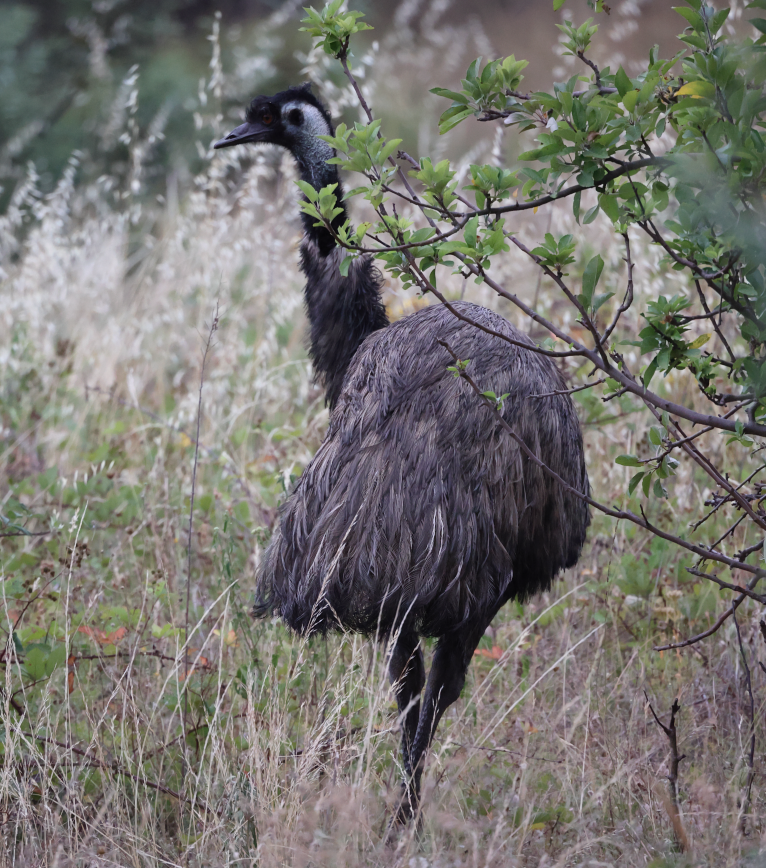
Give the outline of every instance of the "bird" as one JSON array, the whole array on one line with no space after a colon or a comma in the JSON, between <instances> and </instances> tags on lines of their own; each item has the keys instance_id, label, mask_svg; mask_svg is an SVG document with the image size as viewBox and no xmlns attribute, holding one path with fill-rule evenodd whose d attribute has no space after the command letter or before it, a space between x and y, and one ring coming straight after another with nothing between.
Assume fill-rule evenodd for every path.
<instances>
[{"instance_id":1,"label":"bird","mask_svg":"<svg viewBox=\"0 0 766 868\"><path fill-rule=\"evenodd\" d=\"M441 717L461 694L472 655L497 612L509 600L521 601L550 588L555 575L578 562L590 520L587 498L590 491L580 424L563 377L549 357L537 352L531 339L494 311L465 301L442 304L430 305L390 323L382 300L383 278L368 254L354 258L345 277L339 267L347 252L337 244L335 230L348 219L333 147L318 136L334 136L332 117L309 83L251 100L245 122L213 145L216 150L248 143L280 145L294 156L301 178L317 190L333 184L341 211L329 227L304 214L300 264L306 279L305 302L310 327L309 353L317 380L324 388L330 417L326 436L284 503L257 573L255 615L276 615L300 635L324 634L332 630L359 632L377 638L388 650L388 674L397 700L404 781L393 819L402 824L419 815L424 762ZM454 373L450 351L468 365L473 382L503 398L499 413ZM421 638L437 639L427 680ZM530 459L532 451L559 479Z\"/></svg>"}]
</instances>

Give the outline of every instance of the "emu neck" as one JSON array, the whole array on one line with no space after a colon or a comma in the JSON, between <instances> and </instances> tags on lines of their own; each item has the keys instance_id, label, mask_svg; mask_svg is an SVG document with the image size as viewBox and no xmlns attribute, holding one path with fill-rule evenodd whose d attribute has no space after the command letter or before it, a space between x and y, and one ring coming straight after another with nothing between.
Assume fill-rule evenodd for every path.
<instances>
[{"instance_id":1,"label":"emu neck","mask_svg":"<svg viewBox=\"0 0 766 868\"><path fill-rule=\"evenodd\" d=\"M301 179L309 183L318 191L327 186L337 184L335 191L338 207L343 208L342 212L336 216L332 222L333 227L337 230L346 220L348 215L343 200L344 191L335 166L329 166L322 160L320 165L315 162L303 162L300 157L296 157L301 174ZM302 220L306 237L311 238L317 245L323 256L329 256L336 247L336 243L331 233L324 227L315 225L317 220L302 212ZM327 146L329 153L326 158L334 157L334 151Z\"/></svg>"},{"instance_id":2,"label":"emu neck","mask_svg":"<svg viewBox=\"0 0 766 868\"><path fill-rule=\"evenodd\" d=\"M307 232L301 247L301 267L306 276L305 301L310 323L310 354L318 379L326 389L326 400L331 410L335 405L341 392L344 376L359 346L369 334L389 324L382 301L380 275L369 256L359 257L351 265L345 278L340 272L340 265L346 254L342 249L334 246L329 253L323 254L316 240Z\"/></svg>"},{"instance_id":3,"label":"emu neck","mask_svg":"<svg viewBox=\"0 0 766 868\"><path fill-rule=\"evenodd\" d=\"M380 275L368 255L352 261L346 277L340 273L340 265L347 253L337 246L332 234L324 227L316 227L314 219L303 214L305 234L301 249L301 267L306 276L305 298L310 324L310 353L317 376L326 389L326 400L331 409L335 406L341 391L344 376L353 357L360 345L369 334L387 325L388 321L381 297ZM336 167L325 162L334 156L334 151L320 139L312 137L310 141L303 141L295 154L303 179L319 190L330 184L337 183L336 194L338 205L344 209L333 221L334 228L342 225L348 217L342 202L343 191Z\"/></svg>"}]
</instances>

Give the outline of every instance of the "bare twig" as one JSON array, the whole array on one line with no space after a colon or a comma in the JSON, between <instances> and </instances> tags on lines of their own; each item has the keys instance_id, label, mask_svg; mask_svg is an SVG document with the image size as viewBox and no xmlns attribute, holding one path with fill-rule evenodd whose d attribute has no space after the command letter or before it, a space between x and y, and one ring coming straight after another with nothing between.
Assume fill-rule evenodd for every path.
<instances>
[{"instance_id":1,"label":"bare twig","mask_svg":"<svg viewBox=\"0 0 766 868\"><path fill-rule=\"evenodd\" d=\"M563 395L569 395L589 389L602 384L606 381L604 377L592 383L587 383L581 386L575 387L570 389L556 390L547 393L533 394L526 397L533 398L537 399Z\"/></svg>"},{"instance_id":2,"label":"bare twig","mask_svg":"<svg viewBox=\"0 0 766 868\"><path fill-rule=\"evenodd\" d=\"M745 682L749 700L750 730L750 741L747 759L748 773L741 807L740 822L740 828L743 835L750 835L747 826L747 818L750 812L751 798L751 792L754 776L755 734L755 706L752 685L751 673L744 647L741 632L735 611L733 616L738 642L739 649L745 673Z\"/></svg>"},{"instance_id":3,"label":"bare twig","mask_svg":"<svg viewBox=\"0 0 766 868\"><path fill-rule=\"evenodd\" d=\"M639 397L649 406L699 425L706 426L716 429L737 432L737 425L734 420L701 413L683 405L675 403L648 390L631 375L623 363L623 369L614 364L605 364L599 352L588 348L548 320L536 313L518 296L508 291L494 280L471 263L467 263L467 268L474 274L482 276L486 284L502 297L510 301L526 314L542 325L554 335L572 346L578 353L629 391ZM744 423L741 430L745 433L766 437L766 426L748 421ZM512 234L509 238L515 246L536 262L538 257Z\"/></svg>"},{"instance_id":4,"label":"bare twig","mask_svg":"<svg viewBox=\"0 0 766 868\"><path fill-rule=\"evenodd\" d=\"M762 605L766 605L766 597L740 585L735 585L724 581L715 576L693 568L688 567L686 571L695 576L707 579L722 588L728 590L735 591L758 602Z\"/></svg>"},{"instance_id":5,"label":"bare twig","mask_svg":"<svg viewBox=\"0 0 766 868\"><path fill-rule=\"evenodd\" d=\"M558 353L535 348L541 354L563 357L570 355L580 355L619 383L621 387L638 396L648 405L693 423L717 429L737 432L737 424L731 419L700 413L681 404L677 404L648 390L632 376L626 368L611 364L605 356L602 340L596 331L594 337L595 349L590 349L529 307L523 300L497 283L479 266L466 260L461 254L455 253L456 258L463 260L468 271L481 279L493 290L516 305L528 316L571 346L572 350ZM453 223L475 215L499 214L539 206L587 188L575 185L529 203L515 203L511 205L446 215ZM598 181L598 188L632 171L651 166L662 166L662 159L654 156L622 164ZM419 271L408 249L402 249L422 291L431 292L445 304L446 300ZM343 54L340 61L368 119L372 120L372 114ZM747 434L766 436L766 427L748 419L740 430ZM540 265L538 258L512 234L507 234L508 239ZM414 199L418 199L401 170L398 174ZM560 278L557 283L572 301L572 294ZM655 228L644 222L641 227L650 234ZM514 340L506 335L495 334L511 344ZM350 250L354 248L336 237L336 241ZM417 203L424 212L431 207L426 203ZM696 272L708 280L708 275L697 268ZM403 155L411 165L415 162L409 155ZM426 214L429 224L435 228L435 222ZM455 308L447 304L448 309L455 315ZM586 327L592 328L587 316L585 322ZM473 324L485 331L490 331L474 322ZM556 281L556 275L551 271L550 276ZM747 504L739 504L747 511ZM759 524L758 517L751 516ZM717 482L723 484L714 474ZM396 165L391 157L391 165ZM468 321L464 316L458 318Z\"/></svg>"},{"instance_id":6,"label":"bare twig","mask_svg":"<svg viewBox=\"0 0 766 868\"><path fill-rule=\"evenodd\" d=\"M599 67L594 62L587 58L582 50L578 50L576 54L578 58L593 70L595 77L595 82L597 87L601 88L601 79Z\"/></svg>"},{"instance_id":7,"label":"bare twig","mask_svg":"<svg viewBox=\"0 0 766 868\"><path fill-rule=\"evenodd\" d=\"M616 327L622 314L630 308L633 302L634 293L633 270L634 266L632 258L629 238L626 230L623 236L626 252L625 261L627 265L627 283L625 296L622 302L616 311L610 324L604 332L601 338L602 342L606 342Z\"/></svg>"},{"instance_id":8,"label":"bare twig","mask_svg":"<svg viewBox=\"0 0 766 868\"><path fill-rule=\"evenodd\" d=\"M732 363L737 360L728 342L722 332L719 323L716 324L714 312L710 311L708 304L699 280L695 278L695 286L702 305L707 317L709 317L715 331L728 353Z\"/></svg>"},{"instance_id":9,"label":"bare twig","mask_svg":"<svg viewBox=\"0 0 766 868\"><path fill-rule=\"evenodd\" d=\"M61 533L61 530L55 530L51 529L46 531L31 532L24 530L14 532L0 533L0 538L19 537L17 536L30 537L38 537L51 535L55 536Z\"/></svg>"},{"instance_id":10,"label":"bare twig","mask_svg":"<svg viewBox=\"0 0 766 868\"><path fill-rule=\"evenodd\" d=\"M711 627L700 633L681 641L659 646L653 646L655 651L673 650L691 646L703 640L716 633L730 616L731 617L736 611L736 610L746 598L746 595L741 594L733 600L729 608L721 615ZM758 582L759 577L755 576L748 585L748 589L752 590Z\"/></svg>"},{"instance_id":11,"label":"bare twig","mask_svg":"<svg viewBox=\"0 0 766 868\"><path fill-rule=\"evenodd\" d=\"M678 782L678 773L680 762L687 757L678 753L676 717L681 708L677 698L673 701L669 725L664 724L657 715L645 692L647 704L657 724L663 731L668 739L670 748L670 760L668 778L668 785L669 799L666 805L676 838L679 849L684 852L689 850L689 842L679 813L677 788Z\"/></svg>"}]
</instances>

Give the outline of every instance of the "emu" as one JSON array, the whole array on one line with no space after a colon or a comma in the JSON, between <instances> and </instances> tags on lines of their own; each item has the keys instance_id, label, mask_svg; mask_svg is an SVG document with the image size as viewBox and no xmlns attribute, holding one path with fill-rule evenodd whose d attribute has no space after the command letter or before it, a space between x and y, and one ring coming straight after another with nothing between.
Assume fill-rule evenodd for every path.
<instances>
[{"instance_id":1,"label":"emu","mask_svg":"<svg viewBox=\"0 0 766 868\"><path fill-rule=\"evenodd\" d=\"M446 370L452 359L440 339L470 363L470 374L485 389L505 395L502 416L525 444L576 492L590 493L577 414L552 360L535 352L529 339L496 313L471 303L453 303L467 319L531 347L515 345L457 318L443 305L430 306L390 324L381 299L381 278L369 255L354 259L345 278L338 269L344 255L329 231L305 215L300 265L306 277L305 302L310 323L310 356L330 409L329 428L324 441L284 505L257 577L255 615L276 614L301 635L336 629L358 631L390 642L389 672L398 704L405 778L395 820L406 823L418 810L424 760L442 715L460 695L474 650L498 610L510 599L522 600L549 587L558 572L577 563L590 519L587 504L529 459L490 409ZM333 134L333 124L325 107L306 85L252 100L243 123L213 146L223 148L250 142L278 144L293 153L303 179L319 189L333 182L342 205L342 190L331 147L317 136ZM420 637L438 638L427 684ZM346 221L345 209L334 225Z\"/></svg>"}]
</instances>

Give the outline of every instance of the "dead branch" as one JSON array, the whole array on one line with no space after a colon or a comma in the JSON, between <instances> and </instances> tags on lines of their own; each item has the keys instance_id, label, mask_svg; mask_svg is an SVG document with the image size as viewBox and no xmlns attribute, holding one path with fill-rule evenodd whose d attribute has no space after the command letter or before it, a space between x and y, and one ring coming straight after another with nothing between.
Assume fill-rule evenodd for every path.
<instances>
[{"instance_id":1,"label":"dead branch","mask_svg":"<svg viewBox=\"0 0 766 868\"><path fill-rule=\"evenodd\" d=\"M680 763L687 755L679 755L678 750L676 722L676 717L681 708L677 698L673 702L669 724L667 726L660 720L655 711L645 691L646 701L656 723L663 731L668 739L670 750L670 760L668 778L668 791L669 797L665 805L672 823L678 847L681 852L689 851L689 842L679 813L677 788L678 784L678 772Z\"/></svg>"},{"instance_id":2,"label":"dead branch","mask_svg":"<svg viewBox=\"0 0 766 868\"><path fill-rule=\"evenodd\" d=\"M741 632L735 611L733 616L738 642L739 649L745 673L745 682L749 700L750 728L750 743L747 758L748 774L741 806L740 823L741 832L745 836L750 835L747 826L747 818L750 812L751 800L751 793L754 776L755 732L755 706L752 685L751 673L744 647Z\"/></svg>"}]
</instances>

